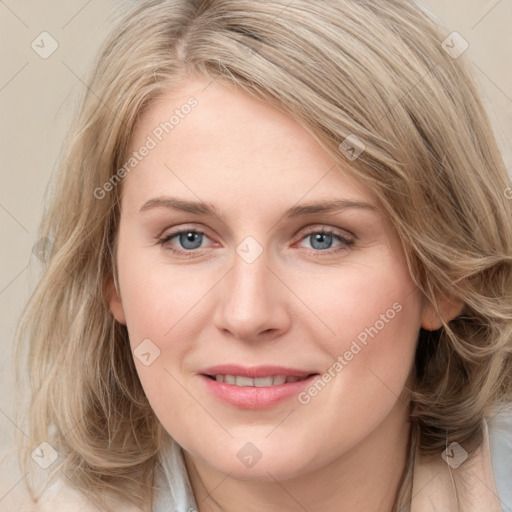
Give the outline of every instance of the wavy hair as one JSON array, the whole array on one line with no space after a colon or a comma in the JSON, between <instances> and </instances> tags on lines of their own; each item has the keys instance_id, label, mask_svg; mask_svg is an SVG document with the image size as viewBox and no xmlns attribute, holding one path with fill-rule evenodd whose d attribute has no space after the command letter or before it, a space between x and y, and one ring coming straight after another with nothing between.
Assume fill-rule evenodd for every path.
<instances>
[{"instance_id":1,"label":"wavy hair","mask_svg":"<svg viewBox=\"0 0 512 512\"><path fill-rule=\"evenodd\" d=\"M27 357L17 356L30 375L29 439L22 439L20 461L27 466L33 448L46 440L62 455L53 472L64 472L75 486L101 502L102 491L113 491L141 507L151 493L154 468L164 432L146 398L135 368L125 327L114 320L107 305L110 287L116 285L115 245L122 181L100 200L94 191L110 180L126 160L128 146L140 113L162 94L195 74L234 85L294 118L345 168L377 194L401 239L412 279L436 309L443 298L464 303L462 314L436 331L420 330L411 386L411 423L410 456L395 505L396 511L410 503L413 452L440 453L449 441L480 444L482 420L496 403L512 400L512 187L480 97L481 93L465 56L447 52L446 35L436 20L410 0L336 0L147 0L127 6L98 56L62 156L54 192L39 231L48 249L44 272L21 318L16 339L17 350L26 347ZM364 150L355 160L340 150L348 137Z\"/></svg>"}]
</instances>

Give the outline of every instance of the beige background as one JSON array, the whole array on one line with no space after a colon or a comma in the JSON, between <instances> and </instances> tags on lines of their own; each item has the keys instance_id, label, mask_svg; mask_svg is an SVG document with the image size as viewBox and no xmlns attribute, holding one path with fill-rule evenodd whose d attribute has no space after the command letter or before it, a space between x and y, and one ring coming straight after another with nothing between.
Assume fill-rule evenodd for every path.
<instances>
[{"instance_id":1,"label":"beige background","mask_svg":"<svg viewBox=\"0 0 512 512\"><path fill-rule=\"evenodd\" d=\"M0 170L1 176L0 199L0 233L2 248L0 275L0 311L1 325L0 358L0 511L21 510L24 499L23 477L16 466L12 445L16 426L14 422L11 347L16 323L39 274L40 264L32 252L42 211L45 188L53 172L77 97L84 86L83 81L95 52L111 24L109 17L117 4L104 0L75 0L63 2L44 0L0 0L0 45L3 64L0 68ZM457 30L469 43L468 55L475 66L507 164L512 170L512 152L509 145L512 133L512 29L512 2L507 0L422 0L424 4L446 25L445 35ZM30 45L44 30L58 42L58 49L46 59L41 58Z\"/></svg>"}]
</instances>

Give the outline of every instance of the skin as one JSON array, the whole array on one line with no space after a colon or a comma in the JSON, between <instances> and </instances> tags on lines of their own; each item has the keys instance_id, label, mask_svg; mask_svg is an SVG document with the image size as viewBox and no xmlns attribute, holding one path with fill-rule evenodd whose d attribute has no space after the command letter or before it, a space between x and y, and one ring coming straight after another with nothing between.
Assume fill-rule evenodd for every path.
<instances>
[{"instance_id":1,"label":"skin","mask_svg":"<svg viewBox=\"0 0 512 512\"><path fill-rule=\"evenodd\" d=\"M193 95L199 104L124 178L117 255L120 296L113 290L109 307L116 320L127 325L132 350L148 337L161 353L148 367L135 358L142 386L161 424L184 449L186 465L200 511L304 511L391 511L407 455L408 401L404 388L411 370L420 326L432 329L442 325L411 280L398 237L373 193L350 175L348 167L338 167L304 128L282 113L239 90L216 81L210 84L198 77L190 77L177 89L168 92L142 114L131 142L131 151L137 151L156 127ZM231 363L249 366L275 364L323 373L350 348L352 341L397 302L402 308L306 406L294 398L266 410L242 410L218 400L209 393L197 373L209 365ZM371 204L374 208L347 208L341 211L285 218L284 211L294 205L342 198ZM139 211L149 199L166 196L213 204L223 217L199 215L160 207ZM169 249L186 250L177 235L162 245L158 241L181 229L202 231L192 257L172 253ZM260 256L249 264L235 250L248 235L254 238L263 250ZM262 457L253 467L245 467L236 454L248 441L256 446ZM332 236L321 248L308 230L331 229L354 242L349 245ZM444 319L454 318L460 308L442 303Z\"/></svg>"}]
</instances>

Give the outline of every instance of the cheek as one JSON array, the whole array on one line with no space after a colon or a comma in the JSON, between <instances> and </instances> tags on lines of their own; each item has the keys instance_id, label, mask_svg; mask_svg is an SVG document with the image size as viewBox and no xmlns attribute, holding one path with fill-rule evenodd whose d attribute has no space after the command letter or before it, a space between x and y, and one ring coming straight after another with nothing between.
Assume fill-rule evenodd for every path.
<instances>
[{"instance_id":1,"label":"cheek","mask_svg":"<svg viewBox=\"0 0 512 512\"><path fill-rule=\"evenodd\" d=\"M376 258L332 274L332 278L315 284L315 280L308 280L309 302L325 325L329 327L321 336L316 335L311 323L300 327L311 328L308 338L315 340L317 345L327 356L323 375L326 386L319 385L320 391L311 390L312 396L303 396L303 403L310 401L335 415L344 409L354 412L354 419L367 416L367 411L373 411L376 422L387 413L402 392L412 366L421 322L421 296L411 279L406 265L403 259L396 258L393 252L382 250L375 251ZM339 404L339 408L328 407L333 403Z\"/></svg>"},{"instance_id":2,"label":"cheek","mask_svg":"<svg viewBox=\"0 0 512 512\"><path fill-rule=\"evenodd\" d=\"M193 342L199 335L204 326L204 304L203 300L218 278L218 273L205 273L197 280L197 271L192 270L192 266L166 265L158 251L150 251L146 249L130 250L129 247L137 247L136 241L131 241L128 234L119 247L118 260L119 276L130 344L136 367L143 389L155 413L164 424L181 424L180 416L184 410L195 410L196 405L184 386L182 362L194 347Z\"/></svg>"},{"instance_id":3,"label":"cheek","mask_svg":"<svg viewBox=\"0 0 512 512\"><path fill-rule=\"evenodd\" d=\"M350 364L349 373L354 372L358 374L364 373L365 381L379 379L397 394L399 394L412 364L421 321L421 302L419 292L410 278L405 262L397 260L390 251L382 257L380 264L368 268L346 284L352 289L343 299L343 305L347 314L339 313L339 318L343 320L336 325L343 341L338 350Z\"/></svg>"},{"instance_id":4,"label":"cheek","mask_svg":"<svg viewBox=\"0 0 512 512\"><path fill-rule=\"evenodd\" d=\"M201 308L197 307L218 278L213 272L201 274L201 279L197 279L197 272L192 265L167 264L160 248L143 247L132 251L124 248L140 245L127 234L123 248L121 244L118 257L123 306L127 321L132 349L145 338L149 338L160 347L165 346L165 341L171 338L181 340L185 331L185 325L189 336L191 325L194 330L198 324L189 320L195 318Z\"/></svg>"},{"instance_id":5,"label":"cheek","mask_svg":"<svg viewBox=\"0 0 512 512\"><path fill-rule=\"evenodd\" d=\"M313 458L316 453L323 453L326 462L333 453L343 453L372 433L394 408L402 393L413 363L420 323L421 309L420 295L410 280L408 272L392 258L384 268L365 267L364 272L355 272L338 283L331 281L331 289L337 286L344 292L331 295L330 300L322 299L326 306L324 319L337 334L324 336L319 341L324 351L328 353L327 363L321 376L322 382L309 388L299 398L301 409L310 426L305 434L304 444L311 447L309 455ZM328 440L329 449L325 449L323 438Z\"/></svg>"},{"instance_id":6,"label":"cheek","mask_svg":"<svg viewBox=\"0 0 512 512\"><path fill-rule=\"evenodd\" d=\"M335 372L335 384L325 400L339 404L338 411L349 410L358 429L370 432L391 410L402 393L413 364L421 318L421 305L419 292L415 289L405 273L395 272L387 275L376 276L370 293L366 293L350 310L351 321L346 323L347 327L336 350L336 357L341 356Z\"/></svg>"},{"instance_id":7,"label":"cheek","mask_svg":"<svg viewBox=\"0 0 512 512\"><path fill-rule=\"evenodd\" d=\"M300 328L308 330L308 339L315 340L318 345L334 359L352 348L352 354L347 352L347 358L353 359L356 352L361 360L374 361L398 357L401 351L410 352L419 331L421 319L421 302L419 292L411 279L405 262L396 258L392 252L381 248L363 262L349 264L320 275L302 275L289 280L298 296L303 297L311 312L299 318Z\"/></svg>"}]
</instances>

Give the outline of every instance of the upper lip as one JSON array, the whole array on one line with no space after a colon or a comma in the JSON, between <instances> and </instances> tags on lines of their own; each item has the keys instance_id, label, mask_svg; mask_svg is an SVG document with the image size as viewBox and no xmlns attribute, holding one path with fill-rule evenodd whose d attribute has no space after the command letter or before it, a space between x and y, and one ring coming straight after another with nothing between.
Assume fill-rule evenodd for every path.
<instances>
[{"instance_id":1,"label":"upper lip","mask_svg":"<svg viewBox=\"0 0 512 512\"><path fill-rule=\"evenodd\" d=\"M233 364L223 364L209 367L201 371L201 374L210 376L221 375L243 376L251 378L257 378L282 376L303 378L316 373L316 372L300 370L300 369L272 365L256 366L249 367Z\"/></svg>"}]
</instances>

